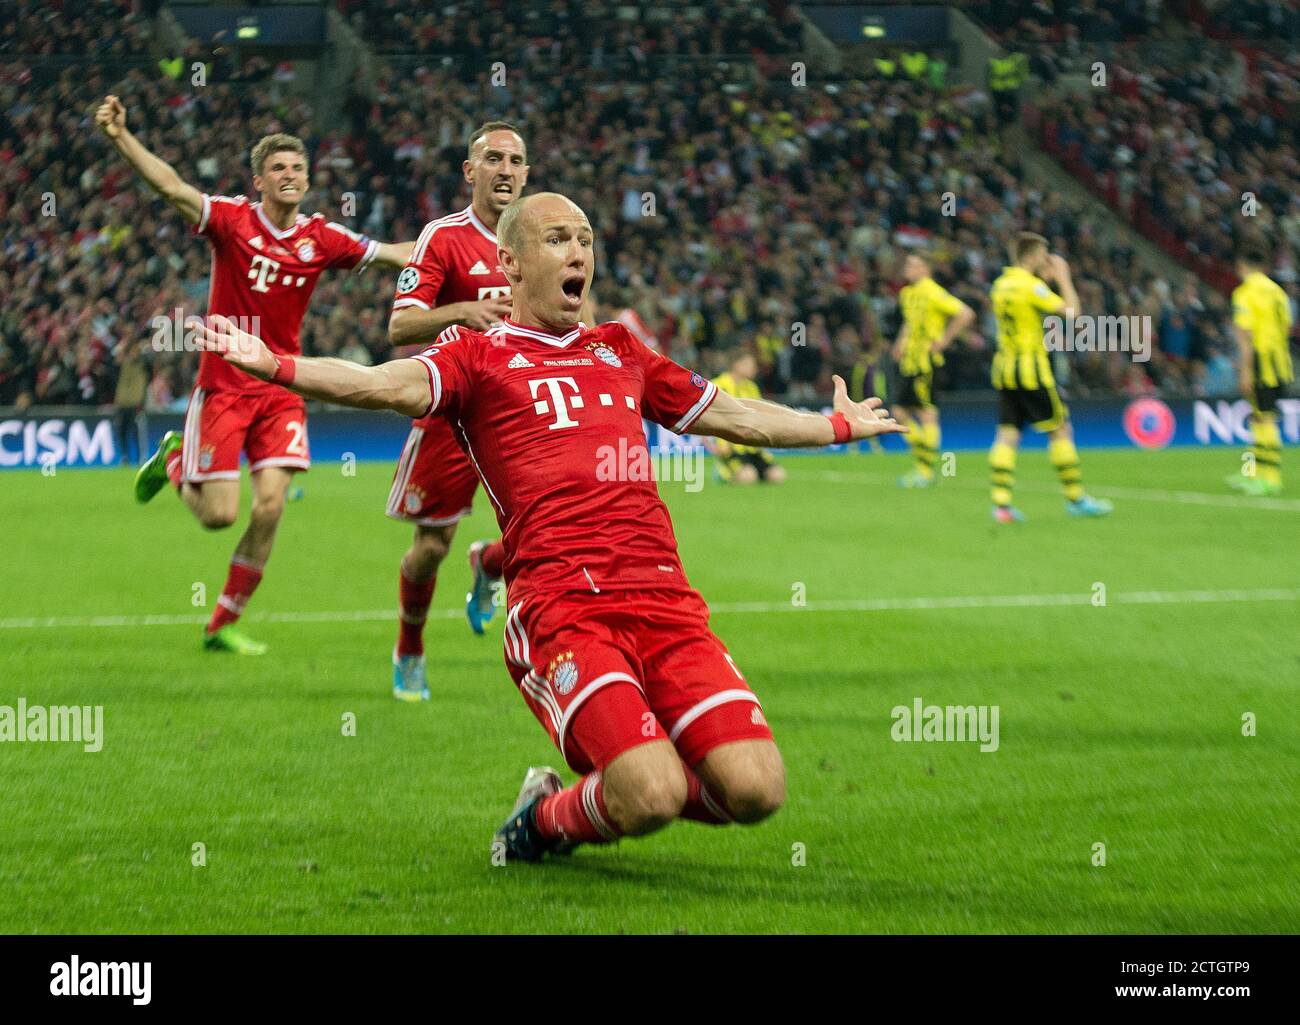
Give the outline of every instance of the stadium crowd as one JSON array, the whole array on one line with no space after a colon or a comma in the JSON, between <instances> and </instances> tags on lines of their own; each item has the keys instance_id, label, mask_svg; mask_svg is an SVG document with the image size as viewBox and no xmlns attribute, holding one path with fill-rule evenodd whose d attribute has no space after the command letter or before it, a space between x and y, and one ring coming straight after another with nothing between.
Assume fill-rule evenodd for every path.
<instances>
[{"instance_id":1,"label":"stadium crowd","mask_svg":"<svg viewBox=\"0 0 1300 1025\"><path fill-rule=\"evenodd\" d=\"M680 0L660 0L652 6L635 6L608 0L555 0L529 5L507 5L503 0L438 7L416 0L341 0L339 6L356 32L377 52L509 61L521 52L527 62L543 57L558 66L580 63L598 66L607 57L628 57L635 61L670 55L772 54L798 51L803 24L793 5L782 0L757 4L754 0L717 0L705 6Z\"/></svg>"},{"instance_id":2,"label":"stadium crowd","mask_svg":"<svg viewBox=\"0 0 1300 1025\"><path fill-rule=\"evenodd\" d=\"M1277 245L1278 275L1294 294L1300 263L1300 151L1294 125L1300 122L1300 51L1287 62L1260 54L1250 75L1234 75L1231 55L1201 60L1178 69L1129 72L1119 68L1114 89L1051 93L1039 105L1047 142L1089 173L1126 215L1159 237L1166 233L1191 257L1215 265L1223 278L1229 278L1231 253L1244 232L1260 233Z\"/></svg>"},{"instance_id":3,"label":"stadium crowd","mask_svg":"<svg viewBox=\"0 0 1300 1025\"><path fill-rule=\"evenodd\" d=\"M0 60L15 55L88 55L105 59L147 55L151 36L149 21L141 11L141 5L133 0L96 0L86 3L75 3L70 0L6 0L0 25Z\"/></svg>"},{"instance_id":4,"label":"stadium crowd","mask_svg":"<svg viewBox=\"0 0 1300 1025\"><path fill-rule=\"evenodd\" d=\"M1114 314L1147 314L1158 324L1159 356L1145 367L1101 354L1076 354L1060 367L1074 395L1217 388L1216 361L1227 349L1223 298L1187 281L1165 282L1140 270L1130 252L1107 245L1092 217L1024 181L983 94L896 80L843 81L798 87L756 69L648 55L645 75L573 75L553 49L520 39L504 85L492 85L488 68L468 75L456 60L394 61L370 97L358 86L345 104L345 124L319 131L308 103L264 67L219 77L197 90L148 64L122 73L91 62L29 82L13 67L0 69L0 212L5 214L0 288L16 299L0 311L0 404L111 404L126 364L143 360L150 407L183 406L198 355L153 351L156 318L204 312L208 249L190 238L182 221L115 160L91 122L94 105L109 91L123 96L134 132L197 186L210 193L251 192L247 150L260 135L280 129L302 135L312 155L312 208L383 241L414 238L425 221L464 205L463 140L478 122L499 116L521 124L533 169L529 187L562 190L586 208L599 236L596 296L604 316L632 307L676 358L715 374L738 344L756 347L764 389L799 401L826 394L831 371L862 381L865 367L879 366L899 324L896 298L903 254L919 246L933 253L939 278L980 313L976 332L954 348L937 384L946 389L986 389L994 332L986 289L1005 262L1005 240L1020 227L1041 231L1071 259L1085 309ZM322 276L302 333L306 351L372 362L391 356L385 333L393 277L372 269L360 275ZM733 42L709 28L691 45L698 51ZM779 17L750 39L779 43Z\"/></svg>"}]
</instances>

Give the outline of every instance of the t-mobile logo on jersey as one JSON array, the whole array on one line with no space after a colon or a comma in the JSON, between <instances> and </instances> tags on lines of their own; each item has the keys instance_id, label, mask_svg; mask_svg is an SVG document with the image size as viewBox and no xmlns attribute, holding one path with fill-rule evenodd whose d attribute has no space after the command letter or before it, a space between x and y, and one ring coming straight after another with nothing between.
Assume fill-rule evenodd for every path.
<instances>
[{"instance_id":1,"label":"t-mobile logo on jersey","mask_svg":"<svg viewBox=\"0 0 1300 1025\"><path fill-rule=\"evenodd\" d=\"M281 264L265 256L259 254L252 257L248 276L253 283L250 287L254 291L265 293L270 291L269 285L276 283ZM288 286L302 286L306 280L306 276L289 274L282 277L282 283Z\"/></svg>"},{"instance_id":2,"label":"t-mobile logo on jersey","mask_svg":"<svg viewBox=\"0 0 1300 1025\"><path fill-rule=\"evenodd\" d=\"M556 378L530 379L528 383L531 397L535 400L534 405L535 412L539 415L545 415L552 410L556 415L556 421L548 425L548 429L553 430L579 426L578 422L569 416L569 409L583 409L583 401L574 378L565 376ZM544 398L538 399L538 393L544 386L549 393L550 403ZM564 386L573 390L572 396L566 396Z\"/></svg>"}]
</instances>

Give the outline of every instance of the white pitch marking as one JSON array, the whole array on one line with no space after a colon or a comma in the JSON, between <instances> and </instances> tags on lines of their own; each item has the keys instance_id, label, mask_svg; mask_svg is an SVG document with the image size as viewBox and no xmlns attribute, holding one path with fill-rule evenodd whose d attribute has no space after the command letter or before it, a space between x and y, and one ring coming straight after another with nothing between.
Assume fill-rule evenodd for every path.
<instances>
[{"instance_id":1,"label":"white pitch marking","mask_svg":"<svg viewBox=\"0 0 1300 1025\"><path fill-rule=\"evenodd\" d=\"M1097 485L1089 487L1089 491L1099 497L1113 497L1229 508L1263 509L1273 511L1300 512L1300 499L1262 498L1160 489L1128 488L1120 486ZM813 479L836 483L858 483L871 484L893 482L893 478L883 474L853 474L836 471L814 471L807 475ZM1017 481L1015 490L1036 493L1058 494L1060 488L1056 486ZM954 481L941 482L940 487L958 486L968 490L987 488L985 481L975 485L958 484Z\"/></svg>"},{"instance_id":2,"label":"white pitch marking","mask_svg":"<svg viewBox=\"0 0 1300 1025\"><path fill-rule=\"evenodd\" d=\"M747 602L710 604L713 614L771 613L927 611L936 610L1087 606L1092 604L1091 591L1078 593L950 596L813 601L800 608L785 602ZM1110 592L1107 606L1165 604L1187 604L1300 601L1300 588ZM0 629L89 628L203 625L209 616L183 615L146 615L138 616L18 617L0 619ZM246 621L262 623L286 623L387 622L394 618L394 609L380 610L256 613L244 617ZM430 619L458 619L464 615L459 609L430 611Z\"/></svg>"}]
</instances>

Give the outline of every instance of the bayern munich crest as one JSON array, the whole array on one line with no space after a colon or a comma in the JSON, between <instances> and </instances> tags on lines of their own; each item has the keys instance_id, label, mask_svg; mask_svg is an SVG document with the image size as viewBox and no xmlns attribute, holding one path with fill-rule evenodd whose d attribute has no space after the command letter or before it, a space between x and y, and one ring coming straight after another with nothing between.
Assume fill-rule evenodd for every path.
<instances>
[{"instance_id":1,"label":"bayern munich crest","mask_svg":"<svg viewBox=\"0 0 1300 1025\"><path fill-rule=\"evenodd\" d=\"M603 362L615 368L621 368L622 364L620 359L616 353L608 347L602 344L597 344L591 348L592 353Z\"/></svg>"},{"instance_id":2,"label":"bayern munich crest","mask_svg":"<svg viewBox=\"0 0 1300 1025\"><path fill-rule=\"evenodd\" d=\"M569 694L577 685L579 678L579 669L573 658L573 651L567 651L553 658L548 666L546 675L557 693L562 696Z\"/></svg>"},{"instance_id":3,"label":"bayern munich crest","mask_svg":"<svg viewBox=\"0 0 1300 1025\"><path fill-rule=\"evenodd\" d=\"M314 254L314 243L310 240L304 240L297 245L297 251L299 259L305 262L312 261Z\"/></svg>"}]
</instances>

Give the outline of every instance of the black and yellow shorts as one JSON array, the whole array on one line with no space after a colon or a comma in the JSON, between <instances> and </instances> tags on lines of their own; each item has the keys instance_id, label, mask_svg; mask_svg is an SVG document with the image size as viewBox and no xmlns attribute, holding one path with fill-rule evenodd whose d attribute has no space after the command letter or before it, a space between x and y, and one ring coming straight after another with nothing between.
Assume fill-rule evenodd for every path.
<instances>
[{"instance_id":1,"label":"black and yellow shorts","mask_svg":"<svg viewBox=\"0 0 1300 1025\"><path fill-rule=\"evenodd\" d=\"M1278 401L1285 391L1285 386L1281 385L1275 386L1262 386L1257 382L1252 393L1246 396L1255 412L1261 414L1273 414L1277 412Z\"/></svg>"},{"instance_id":2,"label":"black and yellow shorts","mask_svg":"<svg viewBox=\"0 0 1300 1025\"><path fill-rule=\"evenodd\" d=\"M1269 357L1270 366L1266 374L1265 359L1258 350L1254 354L1254 388L1252 393L1244 396L1250 403L1256 413L1273 414L1277 412L1278 400L1285 394L1291 375L1288 361ZM1274 385L1260 384L1268 376L1272 376L1278 383Z\"/></svg>"},{"instance_id":3,"label":"black and yellow shorts","mask_svg":"<svg viewBox=\"0 0 1300 1025\"><path fill-rule=\"evenodd\" d=\"M777 465L775 460L766 450L756 449L751 451L733 452L725 456L719 456L717 461L719 474L724 481L732 481L743 466L751 466L756 472L760 481L766 480L772 469Z\"/></svg>"},{"instance_id":4,"label":"black and yellow shorts","mask_svg":"<svg viewBox=\"0 0 1300 1025\"><path fill-rule=\"evenodd\" d=\"M932 393L933 370L927 370L916 374L902 374L898 396L891 404L902 408L925 409L933 408Z\"/></svg>"},{"instance_id":5,"label":"black and yellow shorts","mask_svg":"<svg viewBox=\"0 0 1300 1025\"><path fill-rule=\"evenodd\" d=\"M1037 432L1044 433L1057 429L1065 422L1069 412L1060 398L1057 388L1053 385L1035 389L1005 388L999 390L999 401L998 424L1014 427L1019 430L1028 422Z\"/></svg>"}]
</instances>

